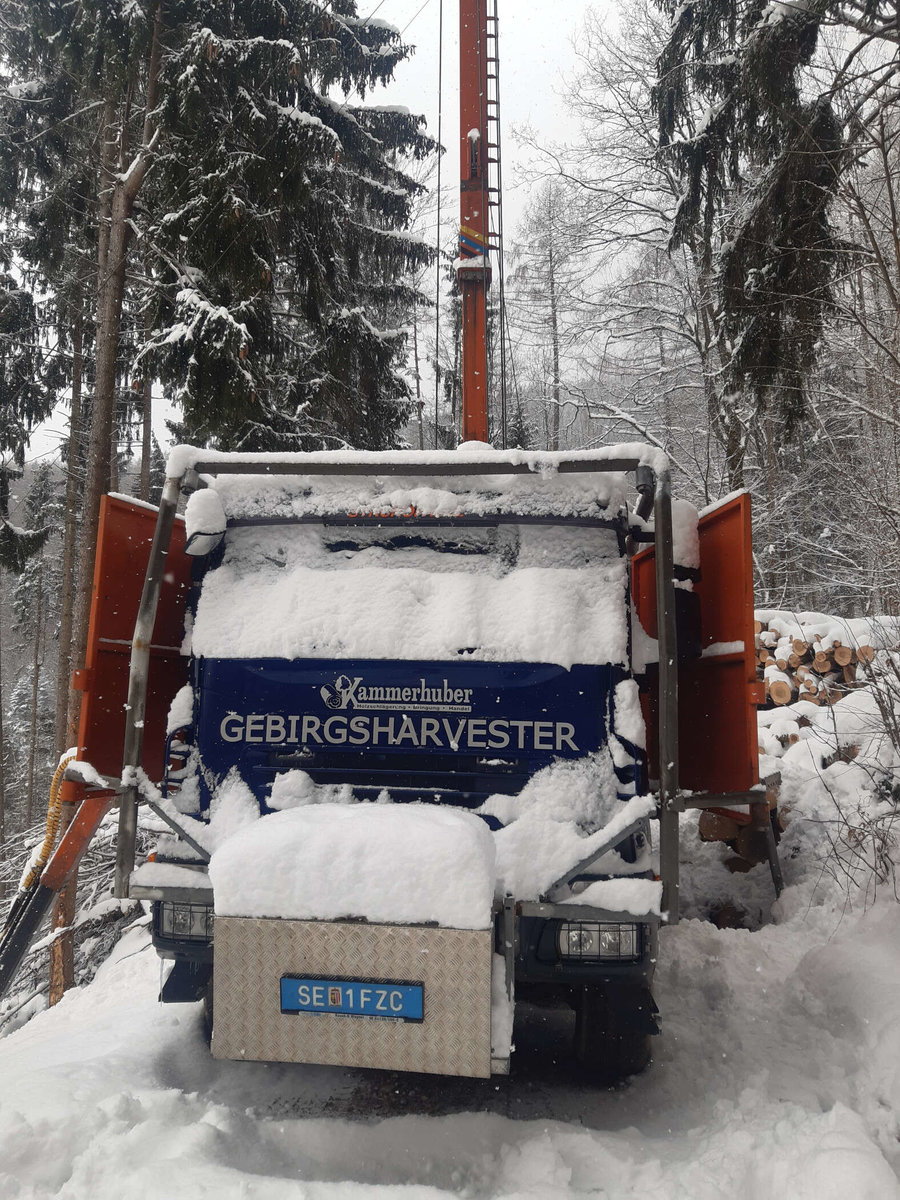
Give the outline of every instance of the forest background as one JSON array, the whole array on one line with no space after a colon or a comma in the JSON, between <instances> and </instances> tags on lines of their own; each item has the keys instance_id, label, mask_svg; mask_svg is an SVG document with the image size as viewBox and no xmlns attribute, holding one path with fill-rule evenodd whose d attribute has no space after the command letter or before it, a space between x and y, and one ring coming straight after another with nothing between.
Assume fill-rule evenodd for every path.
<instances>
[{"instance_id":1,"label":"forest background","mask_svg":"<svg viewBox=\"0 0 900 1200\"><path fill-rule=\"evenodd\" d=\"M50 773L73 736L78 698L64 686L83 651L99 495L110 489L153 500L165 459L153 435L154 403L170 412L170 437L230 450L455 445L459 399L459 332L447 214L455 212L452 147L444 162L444 223L438 224L435 133L378 94L410 50L394 27L359 14L354 0L79 0L1 0L0 14L0 844L40 819ZM555 450L648 439L671 454L680 493L701 506L741 486L753 493L758 604L860 616L900 609L900 404L900 248L896 10L878 3L619 0L616 12L590 11L576 41L578 67L566 86L572 128L555 144L507 120L531 169L525 216L506 238L506 311L492 308L491 430L494 443ZM51 413L64 410L69 431L59 453L30 463L29 443ZM505 405L499 371L500 336L506 339Z\"/></svg>"}]
</instances>

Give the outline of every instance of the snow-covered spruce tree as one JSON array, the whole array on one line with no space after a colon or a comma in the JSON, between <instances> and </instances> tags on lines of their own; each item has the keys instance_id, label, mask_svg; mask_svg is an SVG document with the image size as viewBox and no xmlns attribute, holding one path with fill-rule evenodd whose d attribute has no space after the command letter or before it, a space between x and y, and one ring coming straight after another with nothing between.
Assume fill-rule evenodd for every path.
<instances>
[{"instance_id":1,"label":"snow-covered spruce tree","mask_svg":"<svg viewBox=\"0 0 900 1200\"><path fill-rule=\"evenodd\" d=\"M39 553L31 556L12 586L12 612L14 625L29 639L33 639L37 628L46 619L53 626L58 616L59 566L57 555L47 556ZM33 468L28 468L26 475L27 488L22 511L29 530L40 530L45 539L58 536L62 520L62 480L58 470L44 460Z\"/></svg>"},{"instance_id":2,"label":"snow-covered spruce tree","mask_svg":"<svg viewBox=\"0 0 900 1200\"><path fill-rule=\"evenodd\" d=\"M403 234L410 197L417 189L393 163L433 150L415 117L347 102L388 79L408 50L394 29L358 18L355 0L156 0L0 0L0 208L8 225L21 232L16 251L57 311L60 351L69 353L74 433L81 404L86 449L73 635L73 658L83 656L100 495L110 487L116 410L125 377L141 377L146 395L154 367L184 408L186 436L229 446L389 443L401 424L407 388L398 368L404 339L390 330L403 324L414 294L399 281L405 265L427 259L428 250ZM69 729L60 744L72 743L75 703L69 705ZM137 365L141 340L150 346Z\"/></svg>"},{"instance_id":3,"label":"snow-covered spruce tree","mask_svg":"<svg viewBox=\"0 0 900 1200\"><path fill-rule=\"evenodd\" d=\"M41 698L41 716L35 721L34 714L38 712L38 697L32 696L31 739L20 739L21 729L9 723L19 702L13 705L12 694L27 668L24 663L41 661L44 642L41 631L46 629L47 604L44 543L52 531L52 515L46 507L26 503L10 510L10 484L22 474L6 457L0 470L0 509L6 533L0 540L2 555L0 559L0 861L5 856L4 839L13 817L27 809L26 795L33 791L35 774L43 771L43 756L39 747L37 725L49 718L52 727L54 711L51 689L45 686ZM35 637L30 648L22 642L24 632ZM35 500L45 490L42 485L29 491ZM35 602L37 589L42 593L36 611L28 605ZM40 467L37 473L43 481L49 473ZM38 578L43 582L36 590L34 585ZM22 618L28 621L27 632ZM49 681L45 670L44 683Z\"/></svg>"},{"instance_id":4,"label":"snow-covered spruce tree","mask_svg":"<svg viewBox=\"0 0 900 1200\"><path fill-rule=\"evenodd\" d=\"M715 319L721 367L720 401L723 407L750 393L758 409L774 405L791 421L804 412L806 378L812 366L837 266L839 247L827 213L845 159L841 129L826 90L814 95L804 88L804 72L813 60L822 21L840 6L833 0L817 0L813 4L775 5L763 0L702 0L686 5L660 0L660 8L672 17L671 35L658 62L659 78L654 92L663 158L680 173L684 191L674 219L672 246L690 244L701 264L703 281Z\"/></svg>"},{"instance_id":5,"label":"snow-covered spruce tree","mask_svg":"<svg viewBox=\"0 0 900 1200\"><path fill-rule=\"evenodd\" d=\"M42 315L43 380L50 398L69 409L69 428L62 455L66 474L63 535L60 550L60 597L57 680L69 680L72 665L76 554L82 511L87 444L94 404L94 305L98 287L97 267L100 214L100 138L98 134L98 101L83 93L83 81L75 74L82 55L71 29L52 22L53 6L33 5L20 20L7 26L8 63L15 76L0 102L0 207L16 238L15 262L36 294ZM60 752L74 740L69 720L70 694L63 686L58 692L57 747ZM97 474L105 476L104 463L98 463Z\"/></svg>"},{"instance_id":6,"label":"snow-covered spruce tree","mask_svg":"<svg viewBox=\"0 0 900 1200\"><path fill-rule=\"evenodd\" d=\"M283 3L231 1L175 6L166 18L185 17L176 37L167 39L161 68L158 146L144 195L147 257L151 265L155 331L146 354L183 408L183 430L191 438L234 448L297 448L341 443L374 448L392 445L408 413L408 385L400 369L405 357L404 325L416 294L405 280L431 256L427 245L405 233L413 197L422 189L397 166L406 157L420 158L435 149L414 116L347 100L387 81L407 51L392 28L358 18L355 0L342 0L327 6L308 0Z\"/></svg>"},{"instance_id":7,"label":"snow-covered spruce tree","mask_svg":"<svg viewBox=\"0 0 900 1200\"><path fill-rule=\"evenodd\" d=\"M10 482L21 474L30 430L49 414L48 394L40 378L41 354L37 344L37 320L31 295L20 285L9 271L0 271L0 567L19 575L29 557L43 545L47 534L39 528L26 531L9 521Z\"/></svg>"},{"instance_id":8,"label":"snow-covered spruce tree","mask_svg":"<svg viewBox=\"0 0 900 1200\"><path fill-rule=\"evenodd\" d=\"M70 469L64 553L64 595L58 678L69 677L69 647L73 660L83 659L100 496L109 487L113 412L119 364L119 336L135 191L148 164L138 151L139 168L127 174L131 149L144 143L143 114L154 93L147 85L155 25L141 5L118 2L63 4L53 0L0 0L3 86L0 90L0 205L5 223L16 232L16 261L46 309L55 314L56 340L49 383L70 396L72 419L67 458ZM61 695L58 737L60 746L72 744L77 717L78 694ZM79 579L74 582L75 541L80 532Z\"/></svg>"}]
</instances>

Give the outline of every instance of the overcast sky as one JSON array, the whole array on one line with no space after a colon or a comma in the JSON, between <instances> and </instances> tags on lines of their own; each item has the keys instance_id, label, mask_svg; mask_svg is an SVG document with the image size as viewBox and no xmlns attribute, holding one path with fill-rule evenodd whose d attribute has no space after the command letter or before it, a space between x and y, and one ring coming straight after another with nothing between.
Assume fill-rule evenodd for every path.
<instances>
[{"instance_id":1,"label":"overcast sky","mask_svg":"<svg viewBox=\"0 0 900 1200\"><path fill-rule=\"evenodd\" d=\"M564 99L564 80L575 70L575 43L588 8L611 9L610 0L558 0L554 3L540 3L536 0L498 0L500 39L500 71L504 182L506 190L504 216L507 235L514 233L527 186L523 160L512 135L513 125L530 124L543 139L571 137L576 130ZM437 134L439 17L441 0L416 0L368 0L369 8L360 0L360 16L375 15L402 30L405 41L416 46L415 54L398 68L394 82L380 95L370 97L376 103L398 103L427 116L429 133ZM459 175L458 152L458 5L456 0L443 0L443 143L447 149L443 165L443 187L454 195Z\"/></svg>"}]
</instances>

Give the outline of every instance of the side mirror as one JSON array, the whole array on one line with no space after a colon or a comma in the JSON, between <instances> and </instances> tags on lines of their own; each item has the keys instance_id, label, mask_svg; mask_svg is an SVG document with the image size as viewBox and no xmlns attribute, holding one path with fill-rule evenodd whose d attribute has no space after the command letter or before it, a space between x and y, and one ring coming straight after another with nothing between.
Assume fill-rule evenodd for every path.
<instances>
[{"instance_id":1,"label":"side mirror","mask_svg":"<svg viewBox=\"0 0 900 1200\"><path fill-rule=\"evenodd\" d=\"M226 531L227 519L219 494L211 488L205 488L192 494L187 503L185 511L185 522L186 532L185 553L191 556L200 557L206 556L220 544Z\"/></svg>"}]
</instances>

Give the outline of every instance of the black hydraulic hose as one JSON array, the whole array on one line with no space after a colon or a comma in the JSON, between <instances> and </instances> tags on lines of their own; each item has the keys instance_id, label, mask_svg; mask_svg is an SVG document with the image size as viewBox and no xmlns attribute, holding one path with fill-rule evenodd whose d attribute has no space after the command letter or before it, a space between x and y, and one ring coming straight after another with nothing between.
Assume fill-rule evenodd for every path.
<instances>
[{"instance_id":1,"label":"black hydraulic hose","mask_svg":"<svg viewBox=\"0 0 900 1200\"><path fill-rule=\"evenodd\" d=\"M42 921L50 909L57 895L54 889L39 884L20 898L24 903L14 905L15 920L12 913L0 941L0 1000L4 996L20 966Z\"/></svg>"}]
</instances>

